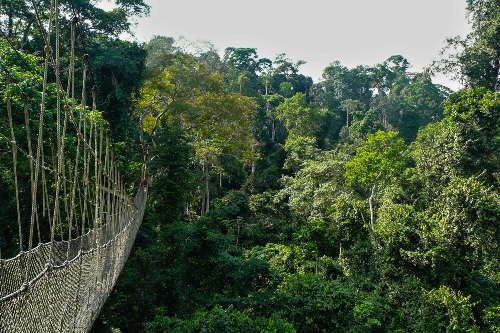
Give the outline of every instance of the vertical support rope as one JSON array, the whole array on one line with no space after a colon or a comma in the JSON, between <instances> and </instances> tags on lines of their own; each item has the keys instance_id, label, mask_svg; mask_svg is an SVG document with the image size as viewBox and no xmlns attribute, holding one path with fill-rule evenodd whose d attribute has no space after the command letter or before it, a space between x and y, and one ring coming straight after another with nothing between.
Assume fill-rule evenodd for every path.
<instances>
[{"instance_id":1,"label":"vertical support rope","mask_svg":"<svg viewBox=\"0 0 500 333\"><path fill-rule=\"evenodd\" d=\"M83 120L85 119L86 109L85 103L86 65L85 58L82 63L83 75L82 100L82 109L79 115L77 131L77 140L73 184L71 196L69 223L70 234L71 236L71 228L76 208L75 210L76 188L78 183L79 175L80 145L83 147L83 155L85 159L85 143L82 144L83 137L81 133ZM76 36L75 35L75 29L79 19L75 16L72 20L71 25L71 46L70 69L71 91L71 98L72 100L70 113L74 116L76 103L75 86L75 56L74 52ZM85 214L82 209L80 216L82 218L81 231L80 229L81 238L79 247L79 270L77 290L75 294L74 304L80 304L79 298L80 294L82 275L82 268L83 258L82 254L83 236L85 233ZM76 331L77 320L77 316L74 314L72 326L74 331ZM79 208L83 209L82 204ZM78 232L78 226L76 228Z\"/></svg>"},{"instance_id":2,"label":"vertical support rope","mask_svg":"<svg viewBox=\"0 0 500 333\"><path fill-rule=\"evenodd\" d=\"M60 224L59 196L60 188L60 178L62 165L61 122L61 111L60 86L56 84L56 133L57 149L55 165L55 195L53 217L51 232L51 248L49 258L49 262L52 262L54 254L55 232L56 225ZM54 70L56 75L56 81L60 83L60 78L59 67L60 63L59 52L59 17L58 0L54 0L55 18L55 27L56 49L56 61Z\"/></svg>"},{"instance_id":3,"label":"vertical support rope","mask_svg":"<svg viewBox=\"0 0 500 333\"><path fill-rule=\"evenodd\" d=\"M83 179L82 179L84 191L83 196L82 219L82 225L81 229L83 235L85 228L85 223L87 216L87 202L89 178L88 169L88 147L84 144L87 142L87 138L86 103L86 90L87 68L87 61L88 55L84 55L82 62L83 79L82 82L82 108L80 114L80 124L84 123L83 124L83 165Z\"/></svg>"},{"instance_id":4,"label":"vertical support rope","mask_svg":"<svg viewBox=\"0 0 500 333\"><path fill-rule=\"evenodd\" d=\"M102 184L108 188L106 199L106 209L107 207L106 214L106 225L109 227L107 228L108 234L108 238L111 238L111 224L110 211L111 207L110 203L111 197L110 169L109 154L109 131L106 131L105 152L105 182L106 183Z\"/></svg>"},{"instance_id":5,"label":"vertical support rope","mask_svg":"<svg viewBox=\"0 0 500 333\"><path fill-rule=\"evenodd\" d=\"M78 127L77 132L77 138L76 153L74 171L74 176L72 184L71 193L71 199L69 211L69 239L71 239L71 232L75 210L75 193L77 185L78 179L78 168L80 155L81 133L81 116ZM71 26L71 49L69 82L68 86L72 85L71 86L71 97L72 101L71 106L69 111L73 116L75 105L75 85L74 78L75 56L75 26L78 21L73 18ZM83 235L84 231L82 229L81 234ZM68 258L69 256L69 246L68 248ZM78 231L78 225L77 228Z\"/></svg>"},{"instance_id":6,"label":"vertical support rope","mask_svg":"<svg viewBox=\"0 0 500 333\"><path fill-rule=\"evenodd\" d=\"M68 183L67 184L66 169L66 160L64 156L65 148L65 141L66 135L67 125L69 110L69 106L66 104L64 108L64 113L62 130L61 137L61 149L60 153L61 171L62 184L64 209L66 219L69 216L68 195L67 187ZM67 241L71 240L71 228L70 230L70 236Z\"/></svg>"},{"instance_id":7,"label":"vertical support rope","mask_svg":"<svg viewBox=\"0 0 500 333\"><path fill-rule=\"evenodd\" d=\"M49 24L48 31L46 32L41 21L39 12L38 7L34 0L30 0L34 10L36 19L40 29L46 47L50 47L50 36L52 20L54 18L53 11L59 12L58 7L56 0L51 0L51 4L50 9L51 13L49 17ZM49 56L49 59L52 64L54 68L59 67L53 57L51 52ZM56 78L56 84L63 92L62 85L60 79ZM60 47L59 46L59 36L60 35L56 34L56 44L57 42L56 48ZM65 98L67 105L67 94Z\"/></svg>"},{"instance_id":8,"label":"vertical support rope","mask_svg":"<svg viewBox=\"0 0 500 333\"><path fill-rule=\"evenodd\" d=\"M17 214L17 218L19 233L19 241L20 251L23 252L22 232L21 217L20 213L19 194L18 184L17 167L17 148L16 139L13 126L12 113L11 101L10 90L10 73L6 70L6 104L9 121L9 125L11 134L11 141L13 161L13 166L14 176L16 204Z\"/></svg>"},{"instance_id":9,"label":"vertical support rope","mask_svg":"<svg viewBox=\"0 0 500 333\"><path fill-rule=\"evenodd\" d=\"M97 190L99 199L97 203L99 208L98 215L98 219L102 230L104 223L103 215L104 201L103 178L103 163L101 162L103 157L103 148L104 130L104 126L102 117L102 113L99 113L99 120L98 118L99 126L99 139L98 154L97 158L98 162L98 167L96 176L97 184L96 190ZM98 112L96 109L96 97L97 93L96 86L94 86L92 91L93 99L93 111L96 117ZM96 132L97 134L97 127Z\"/></svg>"},{"instance_id":10,"label":"vertical support rope","mask_svg":"<svg viewBox=\"0 0 500 333\"><path fill-rule=\"evenodd\" d=\"M90 132L89 143L93 143L92 149L89 149L89 161L93 156L94 168L94 178L95 186L97 183L97 166L98 162L97 157L98 154L97 149L97 131L96 126L97 128L95 113L94 114L95 108L95 104L93 100L92 114L90 121ZM96 192L92 194L94 195L94 199L93 197L94 202L93 207L95 207L93 213L93 226L95 229L98 227L97 222L98 224L97 217L97 204L98 200L97 195L97 185L94 188ZM92 96L94 96L92 90ZM96 239L97 241L97 236Z\"/></svg>"},{"instance_id":11,"label":"vertical support rope","mask_svg":"<svg viewBox=\"0 0 500 333\"><path fill-rule=\"evenodd\" d=\"M34 167L32 143L30 127L30 123L28 107L28 99L27 95L23 93L23 97L24 111L25 121L26 133L27 139L30 169L30 181L31 193L35 192L34 189ZM41 238L39 222L38 217L38 211L36 211L36 219L37 227L38 243L41 243Z\"/></svg>"},{"instance_id":12,"label":"vertical support rope","mask_svg":"<svg viewBox=\"0 0 500 333\"><path fill-rule=\"evenodd\" d=\"M98 187L95 189L100 193L98 194L99 198L98 204L99 210L98 215L99 222L102 228L104 224L103 213L104 204L103 175L103 166L101 162L102 158L103 148L103 120L99 118L99 153L98 158L99 162L98 169L98 173L96 176L98 183Z\"/></svg>"},{"instance_id":13,"label":"vertical support rope","mask_svg":"<svg viewBox=\"0 0 500 333\"><path fill-rule=\"evenodd\" d=\"M47 183L47 179L46 175L45 168L41 168L42 182L42 196L44 212L44 217L46 213L47 218L48 216L49 228L51 228L52 222L52 216L50 206L50 202L48 192ZM42 166L45 165L44 149L42 145L41 150L41 155L42 153L41 160Z\"/></svg>"},{"instance_id":14,"label":"vertical support rope","mask_svg":"<svg viewBox=\"0 0 500 333\"><path fill-rule=\"evenodd\" d=\"M96 294L99 295L102 288L101 280L99 278L101 270L101 257L104 252L102 248L103 243L102 238L102 225L99 220L99 195L100 191L99 186L99 165L98 161L99 151L98 140L97 117L95 98L96 98L95 90L93 87L92 92L92 107L91 128L92 136L93 134L94 145L93 149L94 153L94 187L95 191L94 196L94 219L95 241L96 250L95 261L95 275L94 286ZM93 313L92 317L94 317Z\"/></svg>"},{"instance_id":15,"label":"vertical support rope","mask_svg":"<svg viewBox=\"0 0 500 333\"><path fill-rule=\"evenodd\" d=\"M111 206L110 213L111 211L111 218L115 220L115 214L116 200L117 196L115 182L115 166L113 163L110 168L110 188L112 189ZM114 240L117 230L116 223L113 223L112 232L112 236ZM110 155L110 162L114 162L115 161L114 156L114 152L112 148L111 150Z\"/></svg>"},{"instance_id":16,"label":"vertical support rope","mask_svg":"<svg viewBox=\"0 0 500 333\"><path fill-rule=\"evenodd\" d=\"M42 98L39 117L39 127L37 145L37 150L35 164L35 175L33 184L31 216L30 221L30 231L28 251L29 251L25 278L27 283L29 278L32 243L34 224L37 205L37 187L39 175L41 155L42 155L43 137L43 128L45 108L45 103L47 92L47 83L49 60L52 54L52 50L50 46L50 33L44 40L46 41L46 45L44 49L45 53L44 68L44 77L42 89ZM51 6L49 18L49 24L48 31L51 31L53 12L53 6ZM34 0L32 0L40 27L44 32L36 7ZM48 265L50 265L49 261Z\"/></svg>"}]
</instances>

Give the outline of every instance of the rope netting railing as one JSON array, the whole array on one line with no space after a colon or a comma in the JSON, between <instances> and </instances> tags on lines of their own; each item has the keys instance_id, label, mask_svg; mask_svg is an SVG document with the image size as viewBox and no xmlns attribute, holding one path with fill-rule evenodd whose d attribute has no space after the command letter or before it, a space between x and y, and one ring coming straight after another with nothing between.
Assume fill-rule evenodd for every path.
<instances>
[{"instance_id":1,"label":"rope netting railing","mask_svg":"<svg viewBox=\"0 0 500 333\"><path fill-rule=\"evenodd\" d=\"M0 56L2 97L0 102L4 116L0 118L0 201L8 224L3 226L11 242L9 249L17 248L17 254L8 259L2 257L2 243L0 238L0 332L88 332L113 287L129 255L144 213L147 196L147 184L144 168L134 197L130 195L114 162L115 156L104 119L96 107L96 88L87 89L88 56L84 56L81 63L81 95L77 96L75 48L77 17L71 19L71 40L69 60L61 71L58 1L52 0L48 22L44 25L40 20L36 3L31 1L45 42L43 72L39 85L40 91L35 97L24 91L23 80L13 75L8 63ZM66 90L62 85L62 72L67 78ZM51 46L51 36L55 36L54 50ZM88 95L92 100L92 105L87 106ZM49 83L49 77L53 77L55 82Z\"/></svg>"},{"instance_id":2,"label":"rope netting railing","mask_svg":"<svg viewBox=\"0 0 500 333\"><path fill-rule=\"evenodd\" d=\"M110 224L90 231L86 234L72 240L40 244L29 252L20 253L17 257L0 262L0 279L2 283L2 298L0 302L0 332L87 332L99 313L114 285L129 255L144 212L146 197L146 189L142 188L131 205L110 219ZM27 283L25 276L26 262L30 262L30 270Z\"/></svg>"}]
</instances>

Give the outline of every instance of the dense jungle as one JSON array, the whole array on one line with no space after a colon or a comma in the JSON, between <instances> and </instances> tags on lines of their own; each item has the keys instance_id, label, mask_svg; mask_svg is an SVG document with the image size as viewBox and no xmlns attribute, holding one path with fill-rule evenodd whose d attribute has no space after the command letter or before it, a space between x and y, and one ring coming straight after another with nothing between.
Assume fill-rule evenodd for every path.
<instances>
[{"instance_id":1,"label":"dense jungle","mask_svg":"<svg viewBox=\"0 0 500 333\"><path fill-rule=\"evenodd\" d=\"M210 332L316 332L500 332L500 0L465 0L472 32L464 38L450 38L443 44L448 53L425 70L415 74L404 55L395 55L377 64L348 68L335 60L325 68L318 83L299 72L305 60L293 60L281 53L274 59L260 58L257 49L228 46L222 53L207 41L189 42L159 35L142 44L123 37L133 31L132 18L148 14L150 9L145 0L116 0L116 8L107 12L88 0L61 0L61 15L69 22L76 14L80 18L77 57L88 55L91 73L87 80L98 89L98 107L108 125L119 162L132 191L143 162L143 142L149 146L148 174L151 180L147 209L132 254L91 332L111 333ZM32 105L40 104L37 93L42 77L43 36L36 24L37 14L27 0L0 1L0 63L18 80L13 83L33 92ZM12 177L3 164L0 179L0 246L2 259L19 251ZM443 73L463 84L459 92L431 82L435 73ZM5 82L2 76L0 110L5 111ZM69 23L61 25L61 40L69 40ZM1 140L2 158L11 147Z\"/></svg>"}]
</instances>

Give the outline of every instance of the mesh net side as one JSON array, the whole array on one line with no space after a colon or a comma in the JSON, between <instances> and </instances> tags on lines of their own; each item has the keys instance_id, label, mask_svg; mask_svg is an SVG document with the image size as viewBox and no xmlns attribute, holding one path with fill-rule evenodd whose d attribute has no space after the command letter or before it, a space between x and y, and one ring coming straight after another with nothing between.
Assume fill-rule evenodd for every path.
<instances>
[{"instance_id":1,"label":"mesh net side","mask_svg":"<svg viewBox=\"0 0 500 333\"><path fill-rule=\"evenodd\" d=\"M147 195L147 187L141 187L133 202L128 204L124 203L119 209L121 213L109 218L108 224L70 241L55 243L53 247L53 263L60 265L48 266L51 247L51 243L39 245L29 253L22 253L16 257L0 264L0 332L25 333L88 332L110 293L129 255L143 217ZM29 283L26 287L26 263L30 255Z\"/></svg>"}]
</instances>

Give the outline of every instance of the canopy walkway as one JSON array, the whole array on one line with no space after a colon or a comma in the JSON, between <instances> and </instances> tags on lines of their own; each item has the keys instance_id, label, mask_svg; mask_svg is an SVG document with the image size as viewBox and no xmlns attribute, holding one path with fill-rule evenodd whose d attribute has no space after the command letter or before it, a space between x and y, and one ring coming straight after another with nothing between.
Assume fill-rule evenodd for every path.
<instances>
[{"instance_id":1,"label":"canopy walkway","mask_svg":"<svg viewBox=\"0 0 500 333\"><path fill-rule=\"evenodd\" d=\"M0 54L2 74L2 105L5 121L0 123L0 186L12 188L10 204L18 219L11 224L18 228L10 231L19 253L10 259L4 259L0 250L0 332L16 333L45 332L88 332L111 291L129 255L143 217L147 196L146 170L144 166L133 196L124 184L115 160L113 148L102 116L96 107L96 88L87 89L88 57L84 56L79 70L82 74L80 102L76 92L75 40L78 17L73 17L71 24L71 55L63 73L68 85L64 89L61 77L61 57L59 53L59 20L56 0L52 0L49 22L40 22L36 2L32 1L45 41L43 73L43 81L33 85L40 87L39 97L29 95L22 80L12 75L8 65ZM92 96L92 106L87 106L87 96ZM50 72L56 81L49 83ZM50 40L50 35L55 36L55 42Z\"/></svg>"}]
</instances>

